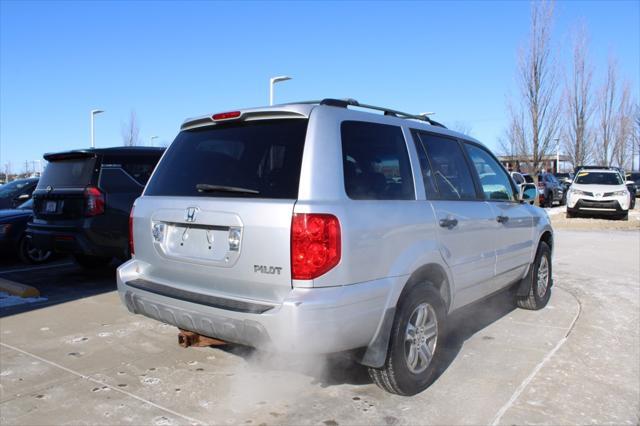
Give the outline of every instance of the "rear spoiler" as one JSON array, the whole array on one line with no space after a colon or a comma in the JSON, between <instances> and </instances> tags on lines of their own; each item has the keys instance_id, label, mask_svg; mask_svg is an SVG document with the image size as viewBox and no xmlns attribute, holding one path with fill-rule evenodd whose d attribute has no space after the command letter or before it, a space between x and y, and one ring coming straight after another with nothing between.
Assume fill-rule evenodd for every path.
<instances>
[{"instance_id":1,"label":"rear spoiler","mask_svg":"<svg viewBox=\"0 0 640 426\"><path fill-rule=\"evenodd\" d=\"M43 155L44 159L50 162L54 161L58 161L74 159L93 158L97 157L97 154L95 152L87 151L67 151L69 152L53 153L47 153Z\"/></svg>"},{"instance_id":2,"label":"rear spoiler","mask_svg":"<svg viewBox=\"0 0 640 426\"><path fill-rule=\"evenodd\" d=\"M258 120L275 119L300 118L307 118L313 106L307 105L298 106L298 107L287 105L286 106L270 107L246 110L239 110L192 118L185 120L179 130L191 129L206 126L215 125L223 123L227 123Z\"/></svg>"}]
</instances>

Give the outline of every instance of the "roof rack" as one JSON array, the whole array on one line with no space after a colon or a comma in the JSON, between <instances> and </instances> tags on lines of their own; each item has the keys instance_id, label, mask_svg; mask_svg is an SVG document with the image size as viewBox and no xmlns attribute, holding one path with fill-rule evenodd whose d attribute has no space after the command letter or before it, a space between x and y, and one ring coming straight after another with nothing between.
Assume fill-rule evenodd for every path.
<instances>
[{"instance_id":1,"label":"roof rack","mask_svg":"<svg viewBox=\"0 0 640 426\"><path fill-rule=\"evenodd\" d=\"M339 99L327 98L320 101L301 102L304 103L317 104L337 107L346 108L352 106L384 112L384 115L417 120L424 121L434 126L445 128L447 127L442 124L427 117L432 113L418 114L412 114L388 108L375 106L366 104L362 104L354 99Z\"/></svg>"}]
</instances>

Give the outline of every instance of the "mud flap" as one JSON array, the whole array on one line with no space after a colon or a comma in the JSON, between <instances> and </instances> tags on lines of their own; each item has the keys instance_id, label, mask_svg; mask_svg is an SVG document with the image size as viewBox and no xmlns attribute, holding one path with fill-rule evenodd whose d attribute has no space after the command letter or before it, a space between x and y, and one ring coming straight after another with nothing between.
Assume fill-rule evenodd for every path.
<instances>
[{"instance_id":1,"label":"mud flap","mask_svg":"<svg viewBox=\"0 0 640 426\"><path fill-rule=\"evenodd\" d=\"M395 315L395 307L391 307L386 310L379 331L367 348L360 363L368 367L379 368L383 366L386 360L389 344L391 331Z\"/></svg>"},{"instance_id":2,"label":"mud flap","mask_svg":"<svg viewBox=\"0 0 640 426\"><path fill-rule=\"evenodd\" d=\"M529 295L532 286L533 280L533 275L534 265L533 263L529 265L527 273L523 279L516 285L516 296L525 297Z\"/></svg>"}]
</instances>

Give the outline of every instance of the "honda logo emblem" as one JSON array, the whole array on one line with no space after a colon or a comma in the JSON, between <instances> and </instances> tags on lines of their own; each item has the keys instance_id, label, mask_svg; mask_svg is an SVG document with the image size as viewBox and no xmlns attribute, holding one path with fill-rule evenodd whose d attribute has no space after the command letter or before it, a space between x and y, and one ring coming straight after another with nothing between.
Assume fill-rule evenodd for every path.
<instances>
[{"instance_id":1,"label":"honda logo emblem","mask_svg":"<svg viewBox=\"0 0 640 426\"><path fill-rule=\"evenodd\" d=\"M196 218L196 214L199 209L196 207L188 207L185 214L185 221L188 222L195 222Z\"/></svg>"}]
</instances>

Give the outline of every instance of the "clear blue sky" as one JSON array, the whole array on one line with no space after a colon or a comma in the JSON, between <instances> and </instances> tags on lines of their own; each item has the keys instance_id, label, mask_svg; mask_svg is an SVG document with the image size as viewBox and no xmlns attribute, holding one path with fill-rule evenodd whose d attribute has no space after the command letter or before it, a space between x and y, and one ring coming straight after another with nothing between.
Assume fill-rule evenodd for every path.
<instances>
[{"instance_id":1,"label":"clear blue sky","mask_svg":"<svg viewBox=\"0 0 640 426\"><path fill-rule=\"evenodd\" d=\"M495 149L506 123L505 96L515 92L515 70L518 48L527 38L530 3L523 1L486 2L478 1L408 3L324 2L309 3L193 2L37 2L0 0L0 164L12 161L13 171L22 170L24 161L38 159L45 152L89 146L89 109L101 108L107 111L96 119L97 146L121 145L120 128L132 109L138 114L141 139L147 144L151 135L158 135L161 142L170 143L185 117L268 103L268 77L285 73L295 78L276 87L276 102L333 97L349 97L412 112L435 111L437 120L450 124L461 121L471 125L473 135ZM568 56L570 29L583 19L590 32L593 61L600 77L610 53L617 55L622 76L630 79L637 100L640 75L640 1L559 1L556 6L555 38L561 63Z\"/></svg>"}]
</instances>

